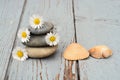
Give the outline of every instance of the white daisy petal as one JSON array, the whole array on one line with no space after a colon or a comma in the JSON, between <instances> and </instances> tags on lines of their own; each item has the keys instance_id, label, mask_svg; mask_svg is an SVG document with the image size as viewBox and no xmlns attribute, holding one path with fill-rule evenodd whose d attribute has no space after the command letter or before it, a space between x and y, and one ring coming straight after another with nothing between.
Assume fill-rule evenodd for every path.
<instances>
[{"instance_id":1,"label":"white daisy petal","mask_svg":"<svg viewBox=\"0 0 120 80\"><path fill-rule=\"evenodd\" d=\"M21 60L20 58L20 61L24 61L26 60L22 58Z\"/></svg>"},{"instance_id":2,"label":"white daisy petal","mask_svg":"<svg viewBox=\"0 0 120 80\"><path fill-rule=\"evenodd\" d=\"M24 57L20 59L22 60L20 61L25 61L27 59Z\"/></svg>"},{"instance_id":3,"label":"white daisy petal","mask_svg":"<svg viewBox=\"0 0 120 80\"><path fill-rule=\"evenodd\" d=\"M49 43L50 46L53 46L53 43Z\"/></svg>"},{"instance_id":4,"label":"white daisy petal","mask_svg":"<svg viewBox=\"0 0 120 80\"><path fill-rule=\"evenodd\" d=\"M14 49L12 53L13 58L17 60L23 61L27 59L28 57L26 50L19 47L18 47Z\"/></svg>"},{"instance_id":5,"label":"white daisy petal","mask_svg":"<svg viewBox=\"0 0 120 80\"><path fill-rule=\"evenodd\" d=\"M57 42L52 43L55 45L53 46L57 45Z\"/></svg>"}]
</instances>

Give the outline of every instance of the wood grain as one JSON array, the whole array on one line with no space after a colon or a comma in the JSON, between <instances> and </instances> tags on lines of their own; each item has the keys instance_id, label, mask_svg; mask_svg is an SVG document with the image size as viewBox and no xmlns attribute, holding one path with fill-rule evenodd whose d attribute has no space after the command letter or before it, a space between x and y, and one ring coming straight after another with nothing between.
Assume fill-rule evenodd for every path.
<instances>
[{"instance_id":1,"label":"wood grain","mask_svg":"<svg viewBox=\"0 0 120 80\"><path fill-rule=\"evenodd\" d=\"M55 26L56 27L58 28L58 32L60 36L60 42L59 47L56 53L53 55L47 58L41 59L30 59L30 58L24 62L21 62L14 60L11 58L11 62L8 69L7 75L7 79L10 80L64 80L77 80L77 75L76 62L74 61L69 61L65 60L62 56L64 50L66 46L75 40L75 38L74 33L75 35L73 19L72 4L72 0L35 0L28 0L25 5L24 12L22 18L22 20L20 24L20 28L23 28L28 27L29 23L29 17L33 14L38 14L43 16L45 20L52 22ZM15 42L16 42L15 47L18 46L24 47L17 38Z\"/></svg>"},{"instance_id":2,"label":"wood grain","mask_svg":"<svg viewBox=\"0 0 120 80\"><path fill-rule=\"evenodd\" d=\"M17 29L18 27L19 21L21 14L24 2L23 0L19 1L20 0L10 0L12 1L5 0L1 0L0 3L0 80L4 80L7 69L9 63L9 59L11 55L12 48L14 43L15 38Z\"/></svg>"},{"instance_id":3,"label":"wood grain","mask_svg":"<svg viewBox=\"0 0 120 80\"><path fill-rule=\"evenodd\" d=\"M76 0L74 1L75 13L76 30L77 38L77 42L81 44L86 48L89 49L94 46L97 45L104 44L110 47L113 51L113 56L107 59L95 59L91 57L88 59L79 61L79 72L80 80L120 80L119 71L120 73L120 63L119 65L120 57L120 44L119 46L120 40L119 34L120 32L120 13L119 9L120 5L120 1L118 0L81 0Z\"/></svg>"}]
</instances>

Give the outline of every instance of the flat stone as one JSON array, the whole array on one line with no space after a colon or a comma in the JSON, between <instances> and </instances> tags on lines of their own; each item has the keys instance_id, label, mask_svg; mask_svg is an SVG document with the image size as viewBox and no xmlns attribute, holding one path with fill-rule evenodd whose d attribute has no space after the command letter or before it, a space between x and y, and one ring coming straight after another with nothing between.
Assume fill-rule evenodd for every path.
<instances>
[{"instance_id":1,"label":"flat stone","mask_svg":"<svg viewBox=\"0 0 120 80\"><path fill-rule=\"evenodd\" d=\"M42 35L38 36L34 35L31 35L29 42L25 43L22 43L26 46L33 47L35 47L48 46L48 45L45 40L45 36L47 35Z\"/></svg>"},{"instance_id":2,"label":"flat stone","mask_svg":"<svg viewBox=\"0 0 120 80\"><path fill-rule=\"evenodd\" d=\"M46 22L42 25L43 27L39 29L35 29L31 27L28 28L32 35L33 34L38 35L45 34L51 31L54 27L54 25L52 23Z\"/></svg>"},{"instance_id":3,"label":"flat stone","mask_svg":"<svg viewBox=\"0 0 120 80\"><path fill-rule=\"evenodd\" d=\"M27 53L28 51L28 56L32 58L42 58L47 57L53 54L54 54L57 49L58 46L53 46L55 47L40 47L38 48L26 47Z\"/></svg>"}]
</instances>

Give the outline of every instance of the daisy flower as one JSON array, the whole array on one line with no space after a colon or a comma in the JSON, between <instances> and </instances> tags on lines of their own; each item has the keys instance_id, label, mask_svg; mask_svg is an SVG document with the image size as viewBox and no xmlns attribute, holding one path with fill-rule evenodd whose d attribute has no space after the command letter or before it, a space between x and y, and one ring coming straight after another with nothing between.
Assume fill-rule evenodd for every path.
<instances>
[{"instance_id":1,"label":"daisy flower","mask_svg":"<svg viewBox=\"0 0 120 80\"><path fill-rule=\"evenodd\" d=\"M43 18L38 15L32 15L34 16L30 17L30 23L31 27L35 29L37 28L39 28L37 29L42 28L42 24L44 23Z\"/></svg>"},{"instance_id":2,"label":"daisy flower","mask_svg":"<svg viewBox=\"0 0 120 80\"><path fill-rule=\"evenodd\" d=\"M57 33L51 33L51 32L47 34L45 38L46 41L48 45L53 46L57 45L59 41L59 37Z\"/></svg>"},{"instance_id":3,"label":"daisy flower","mask_svg":"<svg viewBox=\"0 0 120 80\"><path fill-rule=\"evenodd\" d=\"M27 29L21 29L20 31L19 29L18 36L21 40L23 42L28 42L30 38L30 31Z\"/></svg>"},{"instance_id":4,"label":"daisy flower","mask_svg":"<svg viewBox=\"0 0 120 80\"><path fill-rule=\"evenodd\" d=\"M24 61L28 58L26 50L19 47L18 47L14 49L12 53L13 58L21 61Z\"/></svg>"}]
</instances>

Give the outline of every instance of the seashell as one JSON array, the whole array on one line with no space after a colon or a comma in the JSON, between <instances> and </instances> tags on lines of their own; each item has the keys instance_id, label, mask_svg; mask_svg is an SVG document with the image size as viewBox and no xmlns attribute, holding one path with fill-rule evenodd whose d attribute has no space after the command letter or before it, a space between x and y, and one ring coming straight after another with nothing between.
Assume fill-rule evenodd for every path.
<instances>
[{"instance_id":1,"label":"seashell","mask_svg":"<svg viewBox=\"0 0 120 80\"><path fill-rule=\"evenodd\" d=\"M75 60L84 59L88 57L89 57L89 53L84 47L77 43L73 43L69 45L68 46L64 52L63 55L64 58L68 60Z\"/></svg>"},{"instance_id":2,"label":"seashell","mask_svg":"<svg viewBox=\"0 0 120 80\"><path fill-rule=\"evenodd\" d=\"M54 54L57 49L58 46L55 46L51 47L26 47L26 51L28 52L28 56L32 58L42 58L47 57L53 54Z\"/></svg>"},{"instance_id":3,"label":"seashell","mask_svg":"<svg viewBox=\"0 0 120 80\"><path fill-rule=\"evenodd\" d=\"M99 45L97 46L96 46L90 49L89 52L92 57L100 59L98 58L106 58L111 56L112 54L112 50L107 47L108 46L103 45Z\"/></svg>"}]
</instances>

